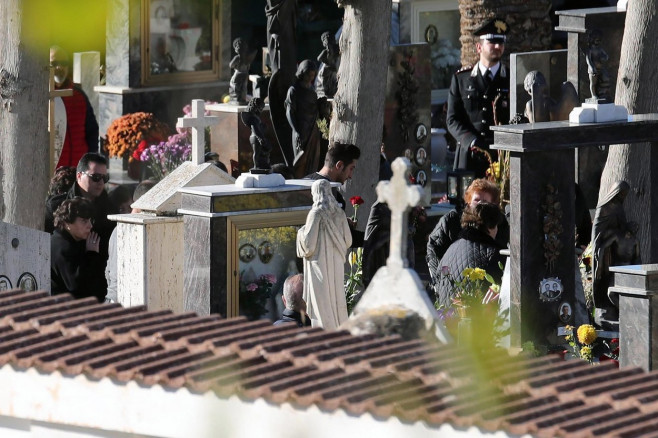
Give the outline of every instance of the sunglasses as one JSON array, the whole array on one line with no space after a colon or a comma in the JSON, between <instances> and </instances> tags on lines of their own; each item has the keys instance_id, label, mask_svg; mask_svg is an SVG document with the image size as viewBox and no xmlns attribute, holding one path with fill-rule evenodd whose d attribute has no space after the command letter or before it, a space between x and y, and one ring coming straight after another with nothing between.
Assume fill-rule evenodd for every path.
<instances>
[{"instance_id":1,"label":"sunglasses","mask_svg":"<svg viewBox=\"0 0 658 438\"><path fill-rule=\"evenodd\" d=\"M110 176L107 174L91 174L87 172L81 172L86 175L94 182L100 182L101 180L105 183L108 183Z\"/></svg>"}]
</instances>

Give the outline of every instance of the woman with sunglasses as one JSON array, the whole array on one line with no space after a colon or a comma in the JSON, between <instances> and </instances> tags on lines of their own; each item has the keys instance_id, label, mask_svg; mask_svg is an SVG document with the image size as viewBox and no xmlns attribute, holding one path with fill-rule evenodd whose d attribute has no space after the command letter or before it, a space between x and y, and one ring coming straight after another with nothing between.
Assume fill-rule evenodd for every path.
<instances>
[{"instance_id":1,"label":"woman with sunglasses","mask_svg":"<svg viewBox=\"0 0 658 438\"><path fill-rule=\"evenodd\" d=\"M80 196L62 202L55 212L54 224L56 228L51 239L51 293L55 295L61 293L69 292L76 298L95 296L99 302L103 302L107 292L107 285L104 273L105 261L99 253L100 240L98 234L92 231L93 204Z\"/></svg>"}]
</instances>

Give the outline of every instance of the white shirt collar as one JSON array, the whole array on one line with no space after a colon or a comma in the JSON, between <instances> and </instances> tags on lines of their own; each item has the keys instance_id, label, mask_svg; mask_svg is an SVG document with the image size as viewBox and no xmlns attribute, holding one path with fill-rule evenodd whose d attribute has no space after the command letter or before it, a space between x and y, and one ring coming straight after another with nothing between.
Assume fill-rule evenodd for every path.
<instances>
[{"instance_id":1,"label":"white shirt collar","mask_svg":"<svg viewBox=\"0 0 658 438\"><path fill-rule=\"evenodd\" d=\"M488 69L491 70L493 77L495 77L500 67L500 61L493 66ZM485 67L482 63L478 63L478 65L480 72L483 77L486 75L487 67Z\"/></svg>"}]
</instances>

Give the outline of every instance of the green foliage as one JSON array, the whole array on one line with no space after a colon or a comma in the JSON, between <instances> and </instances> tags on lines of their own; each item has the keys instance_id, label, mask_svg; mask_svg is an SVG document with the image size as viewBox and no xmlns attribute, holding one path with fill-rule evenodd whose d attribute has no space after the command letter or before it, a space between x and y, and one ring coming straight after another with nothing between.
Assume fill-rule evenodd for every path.
<instances>
[{"instance_id":1,"label":"green foliage","mask_svg":"<svg viewBox=\"0 0 658 438\"><path fill-rule=\"evenodd\" d=\"M362 268L363 248L359 248L355 250L351 250L348 256L349 257L350 271L346 273L345 288L346 301L347 301L348 314L351 314L355 303L354 302L357 295L359 294L363 287L362 276Z\"/></svg>"}]
</instances>

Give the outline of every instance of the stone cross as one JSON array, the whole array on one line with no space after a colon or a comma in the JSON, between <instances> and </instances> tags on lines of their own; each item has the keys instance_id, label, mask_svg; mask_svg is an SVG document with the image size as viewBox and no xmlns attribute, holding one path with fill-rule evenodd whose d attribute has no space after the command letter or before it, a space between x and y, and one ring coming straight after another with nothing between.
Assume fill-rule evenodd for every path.
<instances>
[{"instance_id":1,"label":"stone cross","mask_svg":"<svg viewBox=\"0 0 658 438\"><path fill-rule=\"evenodd\" d=\"M56 90L54 80L54 71L52 67L49 70L49 141L50 173L51 177L54 173L56 164L55 149L56 132L55 115L55 99L58 97L73 96L73 89L68 89Z\"/></svg>"},{"instance_id":2,"label":"stone cross","mask_svg":"<svg viewBox=\"0 0 658 438\"><path fill-rule=\"evenodd\" d=\"M205 116L205 102L201 99L194 99L191 104L192 112L191 117L179 117L176 126L178 128L192 128L192 162L198 165L204 163L204 154L205 140L204 133L205 127L214 125L219 123L219 117L215 116Z\"/></svg>"},{"instance_id":3,"label":"stone cross","mask_svg":"<svg viewBox=\"0 0 658 438\"><path fill-rule=\"evenodd\" d=\"M390 247L387 265L390 275L395 275L400 271L408 266L408 261L406 257L407 249L408 221L407 213L409 208L417 206L423 194L423 188L417 185L409 186L407 176L411 165L408 159L399 156L392 164L393 176L389 182L383 181L378 184L376 190L378 197L378 201L387 203L391 213Z\"/></svg>"}]
</instances>

